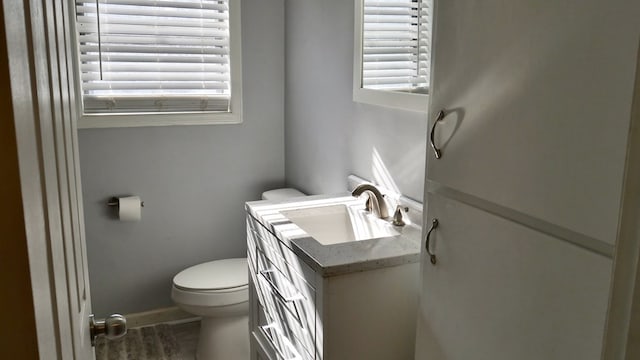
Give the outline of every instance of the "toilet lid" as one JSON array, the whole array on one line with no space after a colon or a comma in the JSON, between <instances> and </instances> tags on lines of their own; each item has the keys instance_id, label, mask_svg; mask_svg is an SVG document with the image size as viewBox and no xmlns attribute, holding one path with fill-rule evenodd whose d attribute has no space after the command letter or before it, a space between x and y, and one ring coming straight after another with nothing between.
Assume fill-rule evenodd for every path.
<instances>
[{"instance_id":1,"label":"toilet lid","mask_svg":"<svg viewBox=\"0 0 640 360\"><path fill-rule=\"evenodd\" d=\"M248 266L246 258L238 258L236 259L226 259L213 261L193 266L186 269L177 274L173 280L174 285L183 289L204 290L226 289L245 286L248 284Z\"/></svg>"}]
</instances>

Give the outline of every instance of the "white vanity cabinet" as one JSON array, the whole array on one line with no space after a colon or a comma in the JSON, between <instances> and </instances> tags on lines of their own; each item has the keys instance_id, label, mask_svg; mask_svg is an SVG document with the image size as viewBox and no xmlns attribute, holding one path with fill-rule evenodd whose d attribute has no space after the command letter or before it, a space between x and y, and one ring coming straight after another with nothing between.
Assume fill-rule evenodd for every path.
<instances>
[{"instance_id":1,"label":"white vanity cabinet","mask_svg":"<svg viewBox=\"0 0 640 360\"><path fill-rule=\"evenodd\" d=\"M379 360L413 360L417 303L417 288L419 272L419 263L414 261L409 263L324 277L308 265L287 245L251 215L247 215L248 258L250 271L250 321L251 359L278 360L298 359L303 360L351 360L356 359Z\"/></svg>"}]
</instances>

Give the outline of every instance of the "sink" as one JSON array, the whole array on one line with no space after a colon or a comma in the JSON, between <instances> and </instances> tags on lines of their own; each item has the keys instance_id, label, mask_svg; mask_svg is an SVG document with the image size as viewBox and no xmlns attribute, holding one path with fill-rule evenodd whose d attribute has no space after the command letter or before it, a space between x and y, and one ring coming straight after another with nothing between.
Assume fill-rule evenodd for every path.
<instances>
[{"instance_id":1,"label":"sink","mask_svg":"<svg viewBox=\"0 0 640 360\"><path fill-rule=\"evenodd\" d=\"M322 206L284 211L280 212L301 229L323 245L327 245L385 237L400 235L390 224L359 208L349 207L342 204L334 205Z\"/></svg>"}]
</instances>

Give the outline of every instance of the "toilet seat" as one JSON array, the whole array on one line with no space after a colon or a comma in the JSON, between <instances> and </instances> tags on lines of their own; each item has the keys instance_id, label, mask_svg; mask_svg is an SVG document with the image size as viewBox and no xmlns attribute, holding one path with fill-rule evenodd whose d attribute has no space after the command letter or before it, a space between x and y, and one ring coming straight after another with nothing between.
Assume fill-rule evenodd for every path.
<instances>
[{"instance_id":1,"label":"toilet seat","mask_svg":"<svg viewBox=\"0 0 640 360\"><path fill-rule=\"evenodd\" d=\"M248 266L246 258L235 258L233 259L225 259L208 262L189 267L173 277L173 285L184 290L193 290L197 291L208 290L216 290L234 288L248 285Z\"/></svg>"},{"instance_id":2,"label":"toilet seat","mask_svg":"<svg viewBox=\"0 0 640 360\"><path fill-rule=\"evenodd\" d=\"M216 307L237 304L248 301L248 267L246 258L238 258L236 259L226 259L213 261L193 266L182 271L175 276L173 280L172 298L176 303L191 306Z\"/></svg>"}]
</instances>

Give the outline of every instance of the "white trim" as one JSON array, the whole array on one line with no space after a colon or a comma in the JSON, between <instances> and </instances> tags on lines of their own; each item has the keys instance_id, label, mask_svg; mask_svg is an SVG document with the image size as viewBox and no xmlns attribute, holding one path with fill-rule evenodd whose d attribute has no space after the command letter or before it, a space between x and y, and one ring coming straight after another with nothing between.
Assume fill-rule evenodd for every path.
<instances>
[{"instance_id":1,"label":"white trim","mask_svg":"<svg viewBox=\"0 0 640 360\"><path fill-rule=\"evenodd\" d=\"M418 112L426 114L428 112L429 96L428 94L419 94L394 91L387 91L367 89L361 88L357 76L354 76L353 101L356 102L393 108L410 111ZM356 80L359 83L356 85Z\"/></svg>"},{"instance_id":2,"label":"white trim","mask_svg":"<svg viewBox=\"0 0 640 360\"><path fill-rule=\"evenodd\" d=\"M364 0L355 0L354 31L354 51L353 74L353 101L356 102L423 113L428 113L429 95L396 91L389 91L368 89L362 88L362 40L363 18L363 4Z\"/></svg>"},{"instance_id":3,"label":"white trim","mask_svg":"<svg viewBox=\"0 0 640 360\"><path fill-rule=\"evenodd\" d=\"M135 127L167 126L184 125L200 125L223 124L238 124L242 122L241 110L230 113L187 113L127 114L85 114L80 117L78 124L78 129L97 128L112 128ZM232 106L234 101L232 96Z\"/></svg>"},{"instance_id":4,"label":"white trim","mask_svg":"<svg viewBox=\"0 0 640 360\"><path fill-rule=\"evenodd\" d=\"M230 112L176 113L113 114L84 114L82 101L77 101L77 112L81 115L78 121L78 128L107 128L187 125L236 124L242 123L243 119L242 112L242 69L241 0L231 0L229 4L230 37L231 95ZM76 74L79 70L79 50L77 44L77 33L75 21L71 21L72 36L75 52L72 57ZM81 81L80 76L76 76L75 90L77 99L82 99Z\"/></svg>"},{"instance_id":5,"label":"white trim","mask_svg":"<svg viewBox=\"0 0 640 360\"><path fill-rule=\"evenodd\" d=\"M627 150L622 200L614 260L610 298L606 324L602 359L609 360L637 359L640 355L640 345L637 341L640 337L640 224L638 220L640 216L640 46L637 55L636 77L629 136L627 143Z\"/></svg>"}]
</instances>

